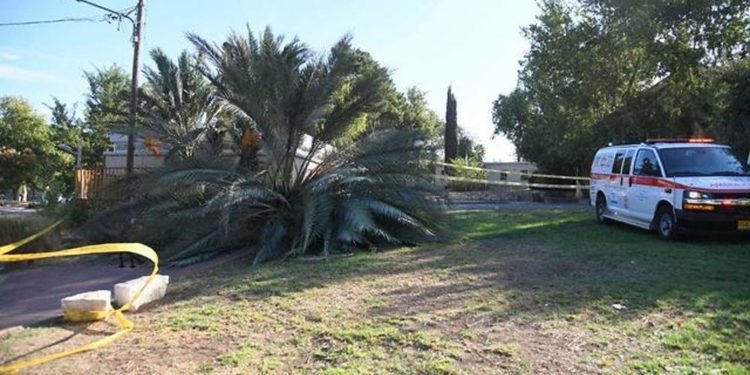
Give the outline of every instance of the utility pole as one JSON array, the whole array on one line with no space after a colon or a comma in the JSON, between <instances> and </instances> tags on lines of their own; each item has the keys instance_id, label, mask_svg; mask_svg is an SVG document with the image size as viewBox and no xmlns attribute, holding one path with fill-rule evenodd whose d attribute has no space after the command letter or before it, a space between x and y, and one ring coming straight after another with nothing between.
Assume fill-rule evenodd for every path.
<instances>
[{"instance_id":1,"label":"utility pole","mask_svg":"<svg viewBox=\"0 0 750 375\"><path fill-rule=\"evenodd\" d=\"M136 20L133 26L133 59L131 83L130 114L128 133L127 149L126 170L127 178L129 181L132 177L134 165L135 137L135 131L137 123L138 87L139 60L141 39L143 24L143 14L145 0L138 0L136 11Z\"/></svg>"},{"instance_id":2,"label":"utility pole","mask_svg":"<svg viewBox=\"0 0 750 375\"><path fill-rule=\"evenodd\" d=\"M135 136L135 131L137 123L138 87L138 80L140 47L144 22L144 14L145 0L138 0L136 7L132 10L125 13L108 8L88 0L75 0L108 12L110 20L122 20L123 18L129 20L133 25L132 41L134 50L133 55L133 63L132 67L130 105L127 148L126 171L126 175L129 181L132 177L134 166ZM136 12L136 19L129 17L133 10Z\"/></svg>"},{"instance_id":3,"label":"utility pole","mask_svg":"<svg viewBox=\"0 0 750 375\"><path fill-rule=\"evenodd\" d=\"M108 12L110 19L117 20L128 19L133 25L132 41L133 45L133 60L131 76L131 89L129 119L127 148L126 169L126 179L128 183L128 198L132 201L134 197L132 184L130 184L133 176L135 144L135 131L137 123L138 89L139 58L144 22L144 14L145 0L139 0L135 8L125 13L113 10L87 0L75 0ZM135 225L135 216L132 207L130 209L130 225ZM131 268L135 267L134 261L135 257L130 255L130 264ZM124 267L123 256L120 252L120 268ZM129 16L133 11L136 11L135 20Z\"/></svg>"}]
</instances>

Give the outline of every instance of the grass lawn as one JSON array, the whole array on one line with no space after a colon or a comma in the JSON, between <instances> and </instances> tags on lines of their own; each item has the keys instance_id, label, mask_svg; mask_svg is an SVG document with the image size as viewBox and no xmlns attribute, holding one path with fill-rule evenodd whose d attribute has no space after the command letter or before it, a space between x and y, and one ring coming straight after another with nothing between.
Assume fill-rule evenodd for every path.
<instances>
[{"instance_id":1,"label":"grass lawn","mask_svg":"<svg viewBox=\"0 0 750 375\"><path fill-rule=\"evenodd\" d=\"M618 225L597 226L589 209L549 211L453 212L458 237L450 243L376 253L364 253L328 261L299 260L271 263L254 270L248 262L225 267L202 277L174 284L166 301L133 316L137 329L115 345L34 368L33 373L312 373L338 374L363 373L451 374L456 373L700 373L747 374L750 370L750 242L695 239L674 243L662 243L655 235ZM24 354L61 350L93 339L112 330L106 324L76 325L52 323L12 333L0 345L0 363ZM52 349L43 347L59 340Z\"/></svg>"}]
</instances>

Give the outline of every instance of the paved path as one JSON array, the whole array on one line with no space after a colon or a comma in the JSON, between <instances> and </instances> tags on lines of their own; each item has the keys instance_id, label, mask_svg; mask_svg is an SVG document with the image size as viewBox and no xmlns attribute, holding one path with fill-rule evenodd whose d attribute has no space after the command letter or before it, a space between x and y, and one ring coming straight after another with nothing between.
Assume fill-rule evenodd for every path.
<instances>
[{"instance_id":1,"label":"paved path","mask_svg":"<svg viewBox=\"0 0 750 375\"><path fill-rule=\"evenodd\" d=\"M120 268L112 265L90 264L63 264L42 266L30 269L13 271L0 274L0 329L21 325L25 325L55 317L60 315L60 300L65 297L82 292L104 289L111 290L114 284L148 274L151 268L143 266L134 268Z\"/></svg>"},{"instance_id":2,"label":"paved path","mask_svg":"<svg viewBox=\"0 0 750 375\"><path fill-rule=\"evenodd\" d=\"M119 268L116 263L106 264L91 262L64 262L35 266L31 268L12 271L0 272L0 330L20 325L28 325L60 316L60 300L65 297L83 292L103 289L112 290L114 284L149 274L153 266L147 262L134 268ZM170 275L170 281L195 273L208 270L219 265L236 259L242 256L242 252L234 252L202 263L186 267L161 269L160 273Z\"/></svg>"},{"instance_id":3,"label":"paved path","mask_svg":"<svg viewBox=\"0 0 750 375\"><path fill-rule=\"evenodd\" d=\"M21 214L34 213L38 211L35 209L30 209L23 206L0 206L0 214Z\"/></svg>"}]
</instances>

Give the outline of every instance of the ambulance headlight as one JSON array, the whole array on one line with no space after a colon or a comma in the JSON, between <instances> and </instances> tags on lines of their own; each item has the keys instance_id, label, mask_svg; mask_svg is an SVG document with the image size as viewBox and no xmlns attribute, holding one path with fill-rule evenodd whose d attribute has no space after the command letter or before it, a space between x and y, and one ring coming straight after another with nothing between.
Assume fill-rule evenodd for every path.
<instances>
[{"instance_id":1,"label":"ambulance headlight","mask_svg":"<svg viewBox=\"0 0 750 375\"><path fill-rule=\"evenodd\" d=\"M712 199L713 197L711 193L696 191L692 191L688 190L684 192L683 203L682 207L684 210L703 211L714 211L718 208L720 204L716 200Z\"/></svg>"},{"instance_id":2,"label":"ambulance headlight","mask_svg":"<svg viewBox=\"0 0 750 375\"><path fill-rule=\"evenodd\" d=\"M711 193L687 190L684 194L684 198L687 199L712 199L712 195Z\"/></svg>"}]
</instances>

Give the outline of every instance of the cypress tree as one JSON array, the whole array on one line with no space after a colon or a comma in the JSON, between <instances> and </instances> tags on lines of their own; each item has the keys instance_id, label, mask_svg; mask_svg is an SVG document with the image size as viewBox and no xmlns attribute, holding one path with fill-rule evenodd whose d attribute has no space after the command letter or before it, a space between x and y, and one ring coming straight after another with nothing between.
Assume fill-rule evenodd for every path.
<instances>
[{"instance_id":1,"label":"cypress tree","mask_svg":"<svg viewBox=\"0 0 750 375\"><path fill-rule=\"evenodd\" d=\"M458 136L457 111L456 109L457 105L456 100L453 94L450 85L447 94L446 117L445 137L444 142L445 146L445 162L450 163L452 159L456 158L458 153Z\"/></svg>"}]
</instances>

